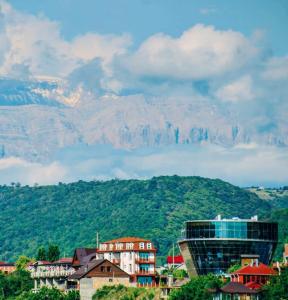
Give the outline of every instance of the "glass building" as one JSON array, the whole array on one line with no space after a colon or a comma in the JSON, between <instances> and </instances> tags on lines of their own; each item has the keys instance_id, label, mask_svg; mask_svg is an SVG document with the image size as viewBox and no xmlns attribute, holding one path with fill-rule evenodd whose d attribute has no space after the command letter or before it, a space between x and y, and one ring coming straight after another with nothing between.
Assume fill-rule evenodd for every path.
<instances>
[{"instance_id":1,"label":"glass building","mask_svg":"<svg viewBox=\"0 0 288 300\"><path fill-rule=\"evenodd\" d=\"M230 266L240 262L242 256L256 255L259 256L259 261L265 264L269 264L271 260L277 244L278 238L278 223L260 222L257 217L247 220L243 220L238 218L228 219L221 219L219 215L216 220L203 220L187 221L182 232L182 237L179 243L180 249L186 264L190 276L201 275L211 273L218 274L225 273Z\"/></svg>"}]
</instances>

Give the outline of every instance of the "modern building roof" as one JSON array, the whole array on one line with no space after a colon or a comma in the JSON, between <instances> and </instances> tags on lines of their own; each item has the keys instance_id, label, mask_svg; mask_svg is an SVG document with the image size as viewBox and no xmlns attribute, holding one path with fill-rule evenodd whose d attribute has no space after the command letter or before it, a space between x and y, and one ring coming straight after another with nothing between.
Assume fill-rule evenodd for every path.
<instances>
[{"instance_id":1,"label":"modern building roof","mask_svg":"<svg viewBox=\"0 0 288 300\"><path fill-rule=\"evenodd\" d=\"M276 271L273 270L273 269L266 265L262 263L261 262L258 266L256 265L252 265L254 266L249 265L245 266L238 270L230 274L235 275L277 275Z\"/></svg>"},{"instance_id":2,"label":"modern building roof","mask_svg":"<svg viewBox=\"0 0 288 300\"><path fill-rule=\"evenodd\" d=\"M108 241L100 243L102 244L119 243L127 243L144 242L149 242L151 241L146 239L135 237L123 237L121 238L115 239Z\"/></svg>"},{"instance_id":3,"label":"modern building roof","mask_svg":"<svg viewBox=\"0 0 288 300\"><path fill-rule=\"evenodd\" d=\"M234 294L255 294L259 292L252 289L250 289L244 285L240 283L236 282L230 282L220 289L223 293Z\"/></svg>"},{"instance_id":4,"label":"modern building roof","mask_svg":"<svg viewBox=\"0 0 288 300\"><path fill-rule=\"evenodd\" d=\"M184 263L184 259L183 259L182 255L177 255L179 256L174 256L174 260L173 261L173 256L168 256L166 261L167 261L168 264L173 264L173 263L177 264L181 264Z\"/></svg>"}]
</instances>

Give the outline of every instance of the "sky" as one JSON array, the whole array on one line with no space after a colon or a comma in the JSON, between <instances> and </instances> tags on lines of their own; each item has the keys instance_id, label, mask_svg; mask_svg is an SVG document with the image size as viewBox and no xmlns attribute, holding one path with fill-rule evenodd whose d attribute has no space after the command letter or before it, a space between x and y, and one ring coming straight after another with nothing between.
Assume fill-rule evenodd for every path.
<instances>
[{"instance_id":1,"label":"sky","mask_svg":"<svg viewBox=\"0 0 288 300\"><path fill-rule=\"evenodd\" d=\"M288 0L254 0L213 0L51 0L47 1L31 0L0 0L0 77L23 79L50 77L68 80L73 90L79 83L90 92L94 92L96 86L101 93L125 97L135 93L148 97L153 96L203 99L210 105L231 110L246 127L257 132L267 131L268 136L276 131L280 142L287 141L288 129L287 119L288 115L288 41L287 37L288 19ZM32 184L36 181L41 184L75 181L79 179L142 178L165 174L196 175L223 179L242 186L253 185L284 185L288 179L288 166L287 147L251 144L246 146L238 145L229 149L216 146L190 148L185 146L130 150L108 149L109 157L103 157L101 147L63 149L53 157L48 164L27 161L22 158L10 157L0 160L0 183L16 181Z\"/></svg>"},{"instance_id":2,"label":"sky","mask_svg":"<svg viewBox=\"0 0 288 300\"><path fill-rule=\"evenodd\" d=\"M213 1L201 0L87 0L51 0L47 1L31 0L9 0L15 9L36 15L45 15L51 20L59 22L61 26L61 33L64 38L70 39L88 32L103 34L119 34L128 33L132 35L135 47L148 37L158 32L164 33L174 37L179 35L185 30L199 23L207 25L213 25L219 29L240 31L245 35L250 36L256 30L264 30L268 44L276 55L287 54L288 41L285 37L288 24L288 2L284 0L273 1L269 0L254 0L250 1L224 0Z\"/></svg>"}]
</instances>

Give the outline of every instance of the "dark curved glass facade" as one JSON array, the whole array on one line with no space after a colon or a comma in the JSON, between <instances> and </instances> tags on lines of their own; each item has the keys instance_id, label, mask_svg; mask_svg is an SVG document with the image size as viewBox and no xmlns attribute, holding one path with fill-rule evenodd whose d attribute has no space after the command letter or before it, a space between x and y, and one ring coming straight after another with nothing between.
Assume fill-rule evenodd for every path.
<instances>
[{"instance_id":1,"label":"dark curved glass facade","mask_svg":"<svg viewBox=\"0 0 288 300\"><path fill-rule=\"evenodd\" d=\"M241 255L259 255L259 260L265 264L269 264L271 260L277 244L278 238L278 223L273 223L244 220L209 220L207 221L194 221L186 222L182 238L179 242L179 245L190 275L196 275L212 273L218 273L226 272L229 267L234 264L240 262Z\"/></svg>"}]
</instances>

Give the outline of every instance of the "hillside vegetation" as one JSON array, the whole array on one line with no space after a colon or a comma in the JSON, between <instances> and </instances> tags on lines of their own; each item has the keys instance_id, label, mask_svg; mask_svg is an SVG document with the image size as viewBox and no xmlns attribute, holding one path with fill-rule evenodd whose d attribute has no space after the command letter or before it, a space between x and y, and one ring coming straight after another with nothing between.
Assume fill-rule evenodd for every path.
<instances>
[{"instance_id":1,"label":"hillside vegetation","mask_svg":"<svg viewBox=\"0 0 288 300\"><path fill-rule=\"evenodd\" d=\"M13 260L20 254L35 256L38 247L50 243L58 244L62 251L62 255L71 255L74 247L95 246L96 242L96 232L99 231L100 241L103 241L123 236L138 236L152 239L158 249L158 255L166 255L168 251L180 236L184 220L214 218L218 213L227 218L235 216L246 218L257 214L261 217L268 217L271 209L269 202L262 200L255 194L220 180L215 180L198 177L163 176L145 180L114 180L102 182L97 181L87 182L80 181L76 183L48 186L22 187L18 185L0 187L0 260Z\"/></svg>"}]
</instances>

